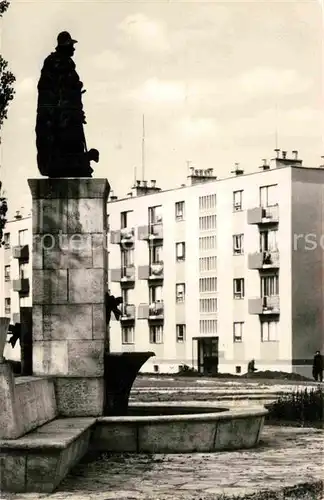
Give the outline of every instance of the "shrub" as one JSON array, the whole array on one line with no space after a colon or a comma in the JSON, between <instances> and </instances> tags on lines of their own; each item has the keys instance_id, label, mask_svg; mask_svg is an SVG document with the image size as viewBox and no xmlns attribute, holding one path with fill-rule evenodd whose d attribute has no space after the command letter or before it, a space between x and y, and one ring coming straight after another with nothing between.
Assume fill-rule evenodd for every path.
<instances>
[{"instance_id":1,"label":"shrub","mask_svg":"<svg viewBox=\"0 0 324 500\"><path fill-rule=\"evenodd\" d=\"M295 422L297 421L303 424L309 422L313 423L316 422L323 422L324 410L324 394L322 386L317 388L309 390L307 388L304 390L298 390L292 393L281 396L278 400L267 406L269 413L268 418L271 420L281 420Z\"/></svg>"}]
</instances>

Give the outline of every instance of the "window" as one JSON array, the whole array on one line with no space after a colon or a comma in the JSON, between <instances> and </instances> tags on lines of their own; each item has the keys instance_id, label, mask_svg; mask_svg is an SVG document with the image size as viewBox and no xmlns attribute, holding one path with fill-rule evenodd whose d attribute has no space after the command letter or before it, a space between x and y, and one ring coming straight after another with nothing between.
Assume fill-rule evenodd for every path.
<instances>
[{"instance_id":1,"label":"window","mask_svg":"<svg viewBox=\"0 0 324 500\"><path fill-rule=\"evenodd\" d=\"M243 207L243 190L238 190L240 191L234 191L233 194L233 211L242 211Z\"/></svg>"},{"instance_id":2,"label":"window","mask_svg":"<svg viewBox=\"0 0 324 500\"><path fill-rule=\"evenodd\" d=\"M278 201L278 185L267 185L269 186L264 186L260 187L260 206L266 208L264 207L269 207L277 205Z\"/></svg>"},{"instance_id":3,"label":"window","mask_svg":"<svg viewBox=\"0 0 324 500\"><path fill-rule=\"evenodd\" d=\"M207 231L216 229L216 222L217 218L216 215L206 215L208 216L203 216L199 217L199 230L202 231Z\"/></svg>"},{"instance_id":4,"label":"window","mask_svg":"<svg viewBox=\"0 0 324 500\"><path fill-rule=\"evenodd\" d=\"M23 246L27 244L28 242L28 230L26 229L22 229L24 230L19 230L18 235L18 244L19 246Z\"/></svg>"},{"instance_id":5,"label":"window","mask_svg":"<svg viewBox=\"0 0 324 500\"><path fill-rule=\"evenodd\" d=\"M126 327L122 327L122 344L134 344L134 327L132 326L128 326Z\"/></svg>"},{"instance_id":6,"label":"window","mask_svg":"<svg viewBox=\"0 0 324 500\"><path fill-rule=\"evenodd\" d=\"M214 209L216 208L217 198L216 199L216 194L210 194L212 195L208 195L199 197L199 210L202 211Z\"/></svg>"},{"instance_id":7,"label":"window","mask_svg":"<svg viewBox=\"0 0 324 500\"><path fill-rule=\"evenodd\" d=\"M185 242L178 242L180 243L176 243L176 260L177 262L181 261L185 261Z\"/></svg>"},{"instance_id":8,"label":"window","mask_svg":"<svg viewBox=\"0 0 324 500\"><path fill-rule=\"evenodd\" d=\"M10 281L10 265L6 265L4 268L4 274L5 280L6 282Z\"/></svg>"},{"instance_id":9,"label":"window","mask_svg":"<svg viewBox=\"0 0 324 500\"><path fill-rule=\"evenodd\" d=\"M24 279L28 278L28 264L24 263L19 265L19 273L20 279Z\"/></svg>"},{"instance_id":10,"label":"window","mask_svg":"<svg viewBox=\"0 0 324 500\"><path fill-rule=\"evenodd\" d=\"M244 322L234 322L233 325L233 339L234 343L238 342L242 342L243 338L243 330Z\"/></svg>"},{"instance_id":11,"label":"window","mask_svg":"<svg viewBox=\"0 0 324 500\"><path fill-rule=\"evenodd\" d=\"M176 221L179 221L184 220L185 214L185 201L175 202L175 217Z\"/></svg>"},{"instance_id":12,"label":"window","mask_svg":"<svg viewBox=\"0 0 324 500\"><path fill-rule=\"evenodd\" d=\"M206 277L204 278L200 278L199 281L199 291L200 293L217 292L217 277Z\"/></svg>"},{"instance_id":13,"label":"window","mask_svg":"<svg viewBox=\"0 0 324 500\"><path fill-rule=\"evenodd\" d=\"M202 251L207 251L211 250L216 249L216 235L211 235L213 236L204 236L199 238L199 250Z\"/></svg>"},{"instance_id":14,"label":"window","mask_svg":"<svg viewBox=\"0 0 324 500\"><path fill-rule=\"evenodd\" d=\"M266 297L275 296L279 295L279 276L277 275L273 275L271 276L262 276L261 279L261 297Z\"/></svg>"},{"instance_id":15,"label":"window","mask_svg":"<svg viewBox=\"0 0 324 500\"><path fill-rule=\"evenodd\" d=\"M241 372L241 366L236 366L235 368L236 374L240 374Z\"/></svg>"},{"instance_id":16,"label":"window","mask_svg":"<svg viewBox=\"0 0 324 500\"><path fill-rule=\"evenodd\" d=\"M4 233L4 237L3 242L4 240L4 245L5 249L11 248L10 247L10 233Z\"/></svg>"},{"instance_id":17,"label":"window","mask_svg":"<svg viewBox=\"0 0 324 500\"><path fill-rule=\"evenodd\" d=\"M162 286L153 286L149 288L149 295L150 303L161 302L162 300Z\"/></svg>"},{"instance_id":18,"label":"window","mask_svg":"<svg viewBox=\"0 0 324 500\"><path fill-rule=\"evenodd\" d=\"M217 311L217 298L202 298L204 299L199 299L199 305L200 313L205 314L212 313L216 313Z\"/></svg>"},{"instance_id":19,"label":"window","mask_svg":"<svg viewBox=\"0 0 324 500\"><path fill-rule=\"evenodd\" d=\"M154 245L150 246L149 252L150 254L150 263L153 264L159 264L163 263L163 245L152 244Z\"/></svg>"},{"instance_id":20,"label":"window","mask_svg":"<svg viewBox=\"0 0 324 500\"><path fill-rule=\"evenodd\" d=\"M243 299L244 297L244 278L237 278L233 280L233 291L234 299Z\"/></svg>"},{"instance_id":21,"label":"window","mask_svg":"<svg viewBox=\"0 0 324 500\"><path fill-rule=\"evenodd\" d=\"M260 252L273 252L277 251L278 247L277 246L277 230L270 230L268 231L264 231L260 232Z\"/></svg>"},{"instance_id":22,"label":"window","mask_svg":"<svg viewBox=\"0 0 324 500\"><path fill-rule=\"evenodd\" d=\"M150 343L157 344L163 343L163 326L161 325L151 325L149 331L150 339Z\"/></svg>"},{"instance_id":23,"label":"window","mask_svg":"<svg viewBox=\"0 0 324 500\"><path fill-rule=\"evenodd\" d=\"M261 342L274 342L278 341L278 322L274 321L267 321L263 322L262 320L261 325Z\"/></svg>"},{"instance_id":24,"label":"window","mask_svg":"<svg viewBox=\"0 0 324 500\"><path fill-rule=\"evenodd\" d=\"M11 313L11 299L9 298L5 298L5 314L8 315Z\"/></svg>"},{"instance_id":25,"label":"window","mask_svg":"<svg viewBox=\"0 0 324 500\"><path fill-rule=\"evenodd\" d=\"M186 325L184 324L177 324L176 327L176 341L179 342L183 342L185 341Z\"/></svg>"},{"instance_id":26,"label":"window","mask_svg":"<svg viewBox=\"0 0 324 500\"><path fill-rule=\"evenodd\" d=\"M161 224L163 220L162 215L162 207L161 205L159 206L149 207L149 224Z\"/></svg>"},{"instance_id":27,"label":"window","mask_svg":"<svg viewBox=\"0 0 324 500\"><path fill-rule=\"evenodd\" d=\"M123 249L121 252L121 263L122 267L130 267L134 265L134 250L132 249Z\"/></svg>"},{"instance_id":28,"label":"window","mask_svg":"<svg viewBox=\"0 0 324 500\"><path fill-rule=\"evenodd\" d=\"M236 255L242 255L244 252L244 234L235 234L237 235L233 235L233 254Z\"/></svg>"},{"instance_id":29,"label":"window","mask_svg":"<svg viewBox=\"0 0 324 500\"><path fill-rule=\"evenodd\" d=\"M216 334L217 332L217 320L214 320L204 319L199 321L199 330L201 334Z\"/></svg>"},{"instance_id":30,"label":"window","mask_svg":"<svg viewBox=\"0 0 324 500\"><path fill-rule=\"evenodd\" d=\"M176 301L177 303L181 303L184 302L185 298L185 284L183 283L179 283L177 284L176 285Z\"/></svg>"},{"instance_id":31,"label":"window","mask_svg":"<svg viewBox=\"0 0 324 500\"><path fill-rule=\"evenodd\" d=\"M121 229L124 229L132 225L130 220L133 213L133 211L123 211L125 212L121 212Z\"/></svg>"},{"instance_id":32,"label":"window","mask_svg":"<svg viewBox=\"0 0 324 500\"><path fill-rule=\"evenodd\" d=\"M199 258L199 271L202 272L211 271L216 270L217 264L217 260L216 256L210 256L206 257L203 257Z\"/></svg>"}]
</instances>

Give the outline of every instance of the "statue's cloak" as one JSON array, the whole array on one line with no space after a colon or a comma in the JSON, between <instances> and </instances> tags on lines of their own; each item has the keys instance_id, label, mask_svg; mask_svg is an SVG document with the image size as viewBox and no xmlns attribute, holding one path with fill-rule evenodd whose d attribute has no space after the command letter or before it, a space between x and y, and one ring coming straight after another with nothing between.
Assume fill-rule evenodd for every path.
<instances>
[{"instance_id":1,"label":"statue's cloak","mask_svg":"<svg viewBox=\"0 0 324 500\"><path fill-rule=\"evenodd\" d=\"M75 64L71 58L54 52L45 59L38 85L38 98L36 128L37 161L39 170L42 175L54 177L78 176L78 170L81 166L86 148L83 125L85 121L82 102L82 84L75 68Z\"/></svg>"}]
</instances>

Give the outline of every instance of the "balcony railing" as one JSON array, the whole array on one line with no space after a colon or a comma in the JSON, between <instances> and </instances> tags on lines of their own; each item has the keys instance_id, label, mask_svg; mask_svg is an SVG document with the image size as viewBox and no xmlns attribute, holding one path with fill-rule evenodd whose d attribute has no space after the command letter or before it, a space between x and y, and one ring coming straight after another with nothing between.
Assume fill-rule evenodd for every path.
<instances>
[{"instance_id":1,"label":"balcony railing","mask_svg":"<svg viewBox=\"0 0 324 500\"><path fill-rule=\"evenodd\" d=\"M256 314L260 315L265 314L280 314L280 301L278 295L272 295L272 296L249 299L248 305L249 313L252 314Z\"/></svg>"},{"instance_id":2,"label":"balcony railing","mask_svg":"<svg viewBox=\"0 0 324 500\"><path fill-rule=\"evenodd\" d=\"M29 288L30 290L29 283L29 279L27 278L23 278L21 279L13 280L13 290L20 293L29 293Z\"/></svg>"},{"instance_id":3,"label":"balcony railing","mask_svg":"<svg viewBox=\"0 0 324 500\"><path fill-rule=\"evenodd\" d=\"M124 283L131 283L135 281L135 267L133 266L123 266L121 270L121 282Z\"/></svg>"},{"instance_id":4,"label":"balcony railing","mask_svg":"<svg viewBox=\"0 0 324 500\"><path fill-rule=\"evenodd\" d=\"M26 243L26 245L21 245L15 246L12 248L12 252L13 258L23 260L28 260L29 258L29 247Z\"/></svg>"},{"instance_id":5,"label":"balcony railing","mask_svg":"<svg viewBox=\"0 0 324 500\"><path fill-rule=\"evenodd\" d=\"M110 274L111 272L110 278L111 282L120 282L121 284L126 283L133 283L135 280L135 267L133 266L123 266L125 267L111 269Z\"/></svg>"},{"instance_id":6,"label":"balcony railing","mask_svg":"<svg viewBox=\"0 0 324 500\"><path fill-rule=\"evenodd\" d=\"M257 207L247 210L247 220L248 224L271 224L279 222L279 205L275 205L270 207Z\"/></svg>"},{"instance_id":7,"label":"balcony railing","mask_svg":"<svg viewBox=\"0 0 324 500\"><path fill-rule=\"evenodd\" d=\"M164 265L163 267L163 262L158 262L160 263L156 263L149 265L139 266L138 269L138 279L141 280L163 280L164 274L163 276Z\"/></svg>"},{"instance_id":8,"label":"balcony railing","mask_svg":"<svg viewBox=\"0 0 324 500\"><path fill-rule=\"evenodd\" d=\"M164 317L164 305L162 301L158 301L150 304L140 304L138 308L138 313L137 318L140 319L145 319L156 320L163 319Z\"/></svg>"},{"instance_id":9,"label":"balcony railing","mask_svg":"<svg viewBox=\"0 0 324 500\"><path fill-rule=\"evenodd\" d=\"M248 268L251 269L272 269L270 268L278 269L280 261L279 256L279 251L273 252L263 252L253 253L248 255Z\"/></svg>"},{"instance_id":10,"label":"balcony railing","mask_svg":"<svg viewBox=\"0 0 324 500\"><path fill-rule=\"evenodd\" d=\"M123 321L131 321L135 320L135 305L131 304L122 304L121 309L120 307L121 313L122 313L120 318L122 322Z\"/></svg>"},{"instance_id":11,"label":"balcony railing","mask_svg":"<svg viewBox=\"0 0 324 500\"><path fill-rule=\"evenodd\" d=\"M163 224L161 223L156 223L152 224L138 227L138 239L141 240L158 240L163 239Z\"/></svg>"},{"instance_id":12,"label":"balcony railing","mask_svg":"<svg viewBox=\"0 0 324 500\"><path fill-rule=\"evenodd\" d=\"M160 302L154 302L149 305L149 319L163 319L164 317L164 305L162 301L158 301Z\"/></svg>"},{"instance_id":13,"label":"balcony railing","mask_svg":"<svg viewBox=\"0 0 324 500\"><path fill-rule=\"evenodd\" d=\"M121 240L121 231L117 231L119 230L115 231L110 231L110 243L113 244L120 244Z\"/></svg>"}]
</instances>

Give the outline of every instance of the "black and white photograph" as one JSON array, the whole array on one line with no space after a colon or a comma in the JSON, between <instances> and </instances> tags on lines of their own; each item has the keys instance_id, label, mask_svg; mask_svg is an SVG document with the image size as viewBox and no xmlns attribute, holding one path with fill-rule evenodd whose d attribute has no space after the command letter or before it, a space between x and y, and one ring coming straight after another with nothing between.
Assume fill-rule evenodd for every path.
<instances>
[{"instance_id":1,"label":"black and white photograph","mask_svg":"<svg viewBox=\"0 0 324 500\"><path fill-rule=\"evenodd\" d=\"M324 500L324 0L0 0L0 500Z\"/></svg>"}]
</instances>

